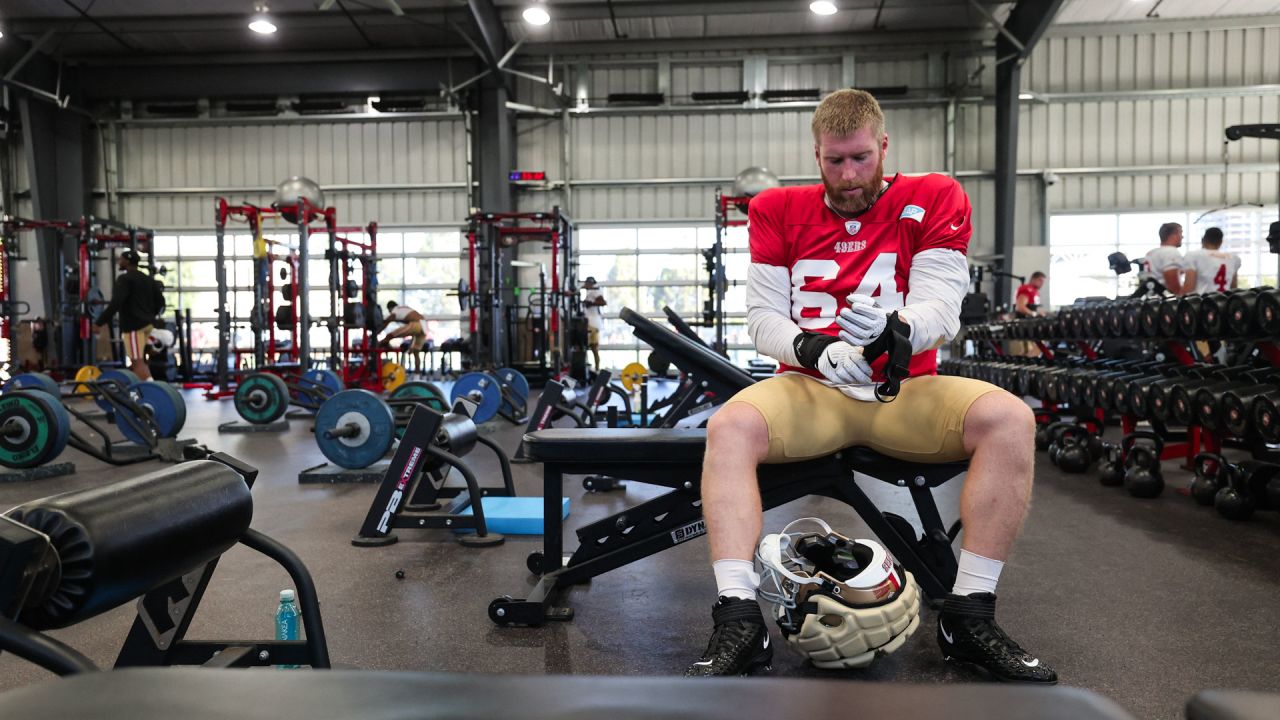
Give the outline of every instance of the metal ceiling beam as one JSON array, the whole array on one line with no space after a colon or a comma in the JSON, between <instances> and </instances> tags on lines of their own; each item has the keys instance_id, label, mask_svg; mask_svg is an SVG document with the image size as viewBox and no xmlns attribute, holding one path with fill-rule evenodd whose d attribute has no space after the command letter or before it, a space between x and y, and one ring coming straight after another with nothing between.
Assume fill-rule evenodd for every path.
<instances>
[{"instance_id":1,"label":"metal ceiling beam","mask_svg":"<svg viewBox=\"0 0 1280 720\"><path fill-rule=\"evenodd\" d=\"M1010 13L996 39L996 92L995 237L995 246L1001 268L1008 273L1012 268L1015 239L1018 123L1020 108L1021 68L1063 4L1063 0L1020 0ZM1009 302L1012 295L1010 281L995 282L995 302L998 307Z\"/></svg>"},{"instance_id":2,"label":"metal ceiling beam","mask_svg":"<svg viewBox=\"0 0 1280 720\"><path fill-rule=\"evenodd\" d=\"M480 34L483 43L482 47L486 63L492 67L497 67L500 59L507 53L510 42L498 11L493 4L492 0L468 0L468 8L472 19Z\"/></svg>"},{"instance_id":3,"label":"metal ceiling beam","mask_svg":"<svg viewBox=\"0 0 1280 720\"><path fill-rule=\"evenodd\" d=\"M616 19L643 19L663 17L681 17L719 15L737 15L757 13L792 13L810 15L808 3L800 2L781 3L776 0L701 0L697 2L671 2L613 3ZM565 20L610 20L609 6L602 2L587 4L564 4L557 2L548 6L554 22ZM929 10L954 9L958 7L954 0L894 0L890 9ZM876 10L881 0L839 0L840 11L848 12L861 9ZM520 21L523 7L510 6L502 10L502 19L509 22ZM991 9L1009 3L982 0L981 4Z\"/></svg>"},{"instance_id":4,"label":"metal ceiling beam","mask_svg":"<svg viewBox=\"0 0 1280 720\"><path fill-rule=\"evenodd\" d=\"M107 100L126 98L158 100L203 97L224 97L241 98L263 96L379 93L388 91L433 93L450 78L450 63L454 74L474 72L476 64L471 60L426 60L375 61L337 60L292 64L272 63L229 65L187 65L153 64L144 66L122 65L81 66L79 76L85 94L92 99Z\"/></svg>"}]
</instances>

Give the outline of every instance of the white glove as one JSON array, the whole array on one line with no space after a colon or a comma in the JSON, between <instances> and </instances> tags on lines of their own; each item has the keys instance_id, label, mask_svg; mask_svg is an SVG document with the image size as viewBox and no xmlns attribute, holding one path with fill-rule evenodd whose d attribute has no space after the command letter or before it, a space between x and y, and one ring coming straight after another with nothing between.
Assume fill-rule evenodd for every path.
<instances>
[{"instance_id":1,"label":"white glove","mask_svg":"<svg viewBox=\"0 0 1280 720\"><path fill-rule=\"evenodd\" d=\"M850 307L841 310L835 319L840 330L839 335L840 339L853 346L861 347L869 344L883 333L886 327L889 311L878 306L873 298L866 295L852 294L847 297Z\"/></svg>"},{"instance_id":2,"label":"white glove","mask_svg":"<svg viewBox=\"0 0 1280 720\"><path fill-rule=\"evenodd\" d=\"M862 349L843 342L833 342L825 349L817 364L818 371L828 380L838 385L847 385L852 384L863 385L872 383L872 367L863 359Z\"/></svg>"}]
</instances>

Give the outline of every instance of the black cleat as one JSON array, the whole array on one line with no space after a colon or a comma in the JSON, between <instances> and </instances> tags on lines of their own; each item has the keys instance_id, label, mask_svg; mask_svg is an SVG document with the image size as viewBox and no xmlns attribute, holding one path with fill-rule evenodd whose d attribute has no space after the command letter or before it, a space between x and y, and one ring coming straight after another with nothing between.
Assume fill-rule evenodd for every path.
<instances>
[{"instance_id":1,"label":"black cleat","mask_svg":"<svg viewBox=\"0 0 1280 720\"><path fill-rule=\"evenodd\" d=\"M989 593L975 593L969 596L947 595L938 619L938 642L945 658L970 664L986 671L997 681L1052 685L1057 683L1057 673L1022 648L1003 631L995 620L996 595Z\"/></svg>"},{"instance_id":2,"label":"black cleat","mask_svg":"<svg viewBox=\"0 0 1280 720\"><path fill-rule=\"evenodd\" d=\"M746 675L758 669L770 670L773 652L768 629L757 601L725 597L720 597L713 609L714 631L702 658L688 667L685 673L685 677L731 676Z\"/></svg>"}]
</instances>

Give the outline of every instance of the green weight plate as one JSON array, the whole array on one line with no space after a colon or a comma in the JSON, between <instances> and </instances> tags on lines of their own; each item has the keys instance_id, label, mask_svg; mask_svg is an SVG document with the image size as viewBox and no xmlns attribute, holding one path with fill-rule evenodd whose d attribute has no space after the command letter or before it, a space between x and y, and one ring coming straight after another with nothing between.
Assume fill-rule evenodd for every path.
<instances>
[{"instance_id":1,"label":"green weight plate","mask_svg":"<svg viewBox=\"0 0 1280 720\"><path fill-rule=\"evenodd\" d=\"M39 389L27 389L8 393L0 397L0 465L13 468L26 468L38 466L58 456L66 446L70 430L70 417L58 399Z\"/></svg>"},{"instance_id":2,"label":"green weight plate","mask_svg":"<svg viewBox=\"0 0 1280 720\"><path fill-rule=\"evenodd\" d=\"M254 424L267 424L276 421L285 414L289 405L289 395L288 388L283 379L271 373L254 373L243 378L237 388L234 400L237 411L243 419Z\"/></svg>"},{"instance_id":3,"label":"green weight plate","mask_svg":"<svg viewBox=\"0 0 1280 720\"><path fill-rule=\"evenodd\" d=\"M317 413L315 423L315 438L320 450L330 462L343 468L356 469L368 467L383 457L390 449L394 440L395 423L390 407L376 395L366 390L356 389L343 391L325 401ZM339 433L336 437L329 435Z\"/></svg>"},{"instance_id":4,"label":"green weight plate","mask_svg":"<svg viewBox=\"0 0 1280 720\"><path fill-rule=\"evenodd\" d=\"M389 394L389 399L397 399L414 398L423 400L427 406L442 413L447 413L451 410L445 395L437 386L428 382L407 382L402 384Z\"/></svg>"}]
</instances>

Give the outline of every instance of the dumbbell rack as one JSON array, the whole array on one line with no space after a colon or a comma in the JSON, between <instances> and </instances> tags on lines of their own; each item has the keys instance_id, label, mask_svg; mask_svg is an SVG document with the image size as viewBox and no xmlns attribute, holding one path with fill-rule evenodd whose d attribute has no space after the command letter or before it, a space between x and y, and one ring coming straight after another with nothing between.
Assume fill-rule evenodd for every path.
<instances>
[{"instance_id":1,"label":"dumbbell rack","mask_svg":"<svg viewBox=\"0 0 1280 720\"><path fill-rule=\"evenodd\" d=\"M1054 351L1075 346L1086 361L1096 361L1106 352L1100 352L1106 341L1127 338L1161 348L1162 355L1184 368L1202 367L1203 355L1197 341L1209 340L1230 343L1248 343L1252 348L1250 355L1266 360L1271 366L1280 367L1280 349L1273 340L1280 325L1280 293L1267 288L1207 296L1163 297L1130 299L1066 308L1056 316L968 327L967 338L975 341L980 357L1008 360L1001 344L1005 340L1027 340L1039 347L1045 360L1055 365L1067 359ZM1217 453L1228 443L1249 448L1255 457L1275 455L1262 443L1249 443L1250 439L1190 422L1184 437L1177 437L1153 420L1152 425L1173 442L1166 442L1160 459L1182 459L1189 470L1200 451ZM1135 431L1140 419L1124 412L1120 416L1121 428L1126 435ZM1100 428L1104 412L1098 408L1087 422ZM1046 402L1046 411L1058 410L1056 403Z\"/></svg>"}]
</instances>

